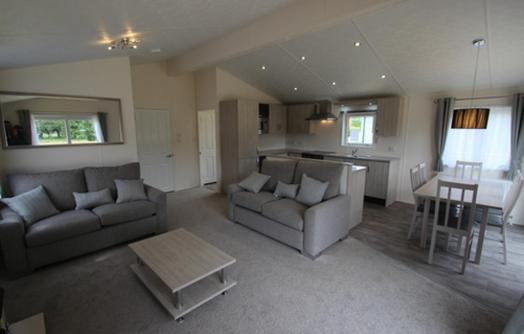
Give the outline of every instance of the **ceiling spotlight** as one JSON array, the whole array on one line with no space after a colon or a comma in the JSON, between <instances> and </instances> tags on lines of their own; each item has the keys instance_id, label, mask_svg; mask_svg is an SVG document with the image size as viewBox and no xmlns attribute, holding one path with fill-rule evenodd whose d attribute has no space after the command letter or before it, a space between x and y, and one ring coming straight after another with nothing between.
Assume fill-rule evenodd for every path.
<instances>
[{"instance_id":1,"label":"ceiling spotlight","mask_svg":"<svg viewBox=\"0 0 524 334\"><path fill-rule=\"evenodd\" d=\"M336 85L336 82L333 82L331 83L333 87L334 86Z\"/></svg>"},{"instance_id":2,"label":"ceiling spotlight","mask_svg":"<svg viewBox=\"0 0 524 334\"><path fill-rule=\"evenodd\" d=\"M125 49L137 49L139 44L141 41L137 39L133 39L128 37L125 37L120 39L111 41L109 47L108 45L108 50L114 50L118 48L122 50Z\"/></svg>"},{"instance_id":3,"label":"ceiling spotlight","mask_svg":"<svg viewBox=\"0 0 524 334\"><path fill-rule=\"evenodd\" d=\"M306 58L307 57L303 56L301 58L302 61L306 60Z\"/></svg>"},{"instance_id":4,"label":"ceiling spotlight","mask_svg":"<svg viewBox=\"0 0 524 334\"><path fill-rule=\"evenodd\" d=\"M294 87L294 91L298 91L298 87Z\"/></svg>"},{"instance_id":5,"label":"ceiling spotlight","mask_svg":"<svg viewBox=\"0 0 524 334\"><path fill-rule=\"evenodd\" d=\"M262 65L264 66L261 66L262 71L263 70L266 70L266 66Z\"/></svg>"},{"instance_id":6,"label":"ceiling spotlight","mask_svg":"<svg viewBox=\"0 0 524 334\"><path fill-rule=\"evenodd\" d=\"M356 47L358 47L362 44L361 43L357 41L357 42L354 43L355 48Z\"/></svg>"},{"instance_id":7,"label":"ceiling spotlight","mask_svg":"<svg viewBox=\"0 0 524 334\"><path fill-rule=\"evenodd\" d=\"M382 78L380 79L385 79L386 78L386 74L382 74L380 77Z\"/></svg>"}]
</instances>

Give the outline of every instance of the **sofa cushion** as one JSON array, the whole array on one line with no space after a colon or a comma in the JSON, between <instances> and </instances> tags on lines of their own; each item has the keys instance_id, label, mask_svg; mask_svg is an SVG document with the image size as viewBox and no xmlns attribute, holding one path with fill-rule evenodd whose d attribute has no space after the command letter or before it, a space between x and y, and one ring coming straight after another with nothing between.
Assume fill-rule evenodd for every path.
<instances>
[{"instance_id":1,"label":"sofa cushion","mask_svg":"<svg viewBox=\"0 0 524 334\"><path fill-rule=\"evenodd\" d=\"M75 209L79 210L80 209L88 209L113 202L113 198L112 198L110 190L107 188L99 191L93 192L80 193L74 192L73 194L75 199L76 205Z\"/></svg>"},{"instance_id":2,"label":"sofa cushion","mask_svg":"<svg viewBox=\"0 0 524 334\"><path fill-rule=\"evenodd\" d=\"M327 162L299 161L297 165L293 183L301 183L303 173L308 175L308 176L323 182L329 182L328 187L323 197L323 201L334 197L338 195L340 191L340 182L344 166L342 164Z\"/></svg>"},{"instance_id":3,"label":"sofa cushion","mask_svg":"<svg viewBox=\"0 0 524 334\"><path fill-rule=\"evenodd\" d=\"M0 200L6 204L24 219L27 225L29 225L35 222L53 215L55 215L59 212L49 198L43 186L39 186L34 189L11 198Z\"/></svg>"},{"instance_id":4,"label":"sofa cushion","mask_svg":"<svg viewBox=\"0 0 524 334\"><path fill-rule=\"evenodd\" d=\"M109 188L114 199L116 199L116 187L114 181L116 179L140 179L140 167L138 163L130 163L124 165L112 167L88 167L84 169L85 179L87 187L87 191L92 192L101 190L105 188Z\"/></svg>"},{"instance_id":5,"label":"sofa cushion","mask_svg":"<svg viewBox=\"0 0 524 334\"><path fill-rule=\"evenodd\" d=\"M299 186L298 184L287 184L283 182L279 181L278 182L274 192L273 195L278 198L284 198L295 199Z\"/></svg>"},{"instance_id":6,"label":"sofa cushion","mask_svg":"<svg viewBox=\"0 0 524 334\"><path fill-rule=\"evenodd\" d=\"M117 203L108 204L97 207L92 210L94 214L99 217L102 225L105 226L114 225L153 216L156 212L156 208L154 203L146 200L140 200L142 201L137 201L115 204Z\"/></svg>"},{"instance_id":7,"label":"sofa cushion","mask_svg":"<svg viewBox=\"0 0 524 334\"><path fill-rule=\"evenodd\" d=\"M269 158L262 161L261 173L271 176L269 180L264 186L261 190L268 191L274 191L277 185L278 181L289 184L293 183L293 179L297 162L297 160L291 159L273 159Z\"/></svg>"},{"instance_id":8,"label":"sofa cushion","mask_svg":"<svg viewBox=\"0 0 524 334\"><path fill-rule=\"evenodd\" d=\"M70 211L66 211L39 221L31 225L28 229L26 235L26 242L29 247L34 247L51 243L95 231L101 228L99 218L91 212L87 210L72 210Z\"/></svg>"},{"instance_id":9,"label":"sofa cushion","mask_svg":"<svg viewBox=\"0 0 524 334\"><path fill-rule=\"evenodd\" d=\"M256 172L252 172L249 176L237 184L244 189L253 193L258 193L267 182L270 178L270 176L269 175L261 174Z\"/></svg>"},{"instance_id":10,"label":"sofa cushion","mask_svg":"<svg viewBox=\"0 0 524 334\"><path fill-rule=\"evenodd\" d=\"M317 204L321 202L329 185L329 182L322 182L313 178L309 177L305 172L302 176L302 180L300 185L300 189L295 200L307 206L312 206Z\"/></svg>"},{"instance_id":11,"label":"sofa cushion","mask_svg":"<svg viewBox=\"0 0 524 334\"><path fill-rule=\"evenodd\" d=\"M144 184L142 179L131 180L127 180L115 179L114 181L116 186L117 192L117 198L116 203L121 203L137 201L142 200L148 200L145 191Z\"/></svg>"},{"instance_id":12,"label":"sofa cushion","mask_svg":"<svg viewBox=\"0 0 524 334\"><path fill-rule=\"evenodd\" d=\"M281 199L283 200L274 201L264 204L262 210L262 215L266 217L296 230L301 231L303 230L303 221L304 213L307 207L293 200L289 199Z\"/></svg>"},{"instance_id":13,"label":"sofa cushion","mask_svg":"<svg viewBox=\"0 0 524 334\"><path fill-rule=\"evenodd\" d=\"M76 204L73 196L73 192L86 192L87 190L84 178L84 173L82 169L75 169L77 170L60 171L44 173L28 174L12 174L7 177L8 184L11 191L15 196L33 189L41 185L44 187L54 205L61 211L70 210L74 209Z\"/></svg>"},{"instance_id":14,"label":"sofa cushion","mask_svg":"<svg viewBox=\"0 0 524 334\"><path fill-rule=\"evenodd\" d=\"M233 193L232 200L234 204L257 212L262 212L262 206L267 203L273 201L277 200L272 193L266 192L253 193L245 191Z\"/></svg>"}]
</instances>

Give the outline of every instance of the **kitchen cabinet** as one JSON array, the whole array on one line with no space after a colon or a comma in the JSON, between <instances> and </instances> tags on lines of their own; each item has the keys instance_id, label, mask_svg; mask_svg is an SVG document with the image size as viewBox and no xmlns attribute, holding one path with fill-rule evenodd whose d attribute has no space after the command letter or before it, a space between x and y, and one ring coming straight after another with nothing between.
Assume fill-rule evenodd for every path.
<instances>
[{"instance_id":1,"label":"kitchen cabinet","mask_svg":"<svg viewBox=\"0 0 524 334\"><path fill-rule=\"evenodd\" d=\"M249 100L232 100L230 101L221 101L219 105L220 144L221 150L221 190L225 193L228 185L238 182L249 175L252 172L257 170L257 153L259 120L258 109L258 102Z\"/></svg>"},{"instance_id":2,"label":"kitchen cabinet","mask_svg":"<svg viewBox=\"0 0 524 334\"><path fill-rule=\"evenodd\" d=\"M388 97L386 98L380 98L376 99L377 106L376 127L375 129L376 135L383 137L393 137L399 135L398 131L400 108L400 97Z\"/></svg>"},{"instance_id":3,"label":"kitchen cabinet","mask_svg":"<svg viewBox=\"0 0 524 334\"><path fill-rule=\"evenodd\" d=\"M373 158L365 158L337 157L325 156L324 160L344 161L352 163L355 165L367 167L367 171L365 189L365 197L367 201L377 202L386 206L388 206L396 200L398 172L398 160L392 160L388 161L382 160L373 160Z\"/></svg>"},{"instance_id":4,"label":"kitchen cabinet","mask_svg":"<svg viewBox=\"0 0 524 334\"><path fill-rule=\"evenodd\" d=\"M269 129L268 134L285 134L287 126L287 113L285 105L275 104L270 104L269 109Z\"/></svg>"},{"instance_id":5,"label":"kitchen cabinet","mask_svg":"<svg viewBox=\"0 0 524 334\"><path fill-rule=\"evenodd\" d=\"M312 115L315 110L315 104L299 104L295 105L287 105L287 134L311 134L311 130L310 123L307 119Z\"/></svg>"}]
</instances>

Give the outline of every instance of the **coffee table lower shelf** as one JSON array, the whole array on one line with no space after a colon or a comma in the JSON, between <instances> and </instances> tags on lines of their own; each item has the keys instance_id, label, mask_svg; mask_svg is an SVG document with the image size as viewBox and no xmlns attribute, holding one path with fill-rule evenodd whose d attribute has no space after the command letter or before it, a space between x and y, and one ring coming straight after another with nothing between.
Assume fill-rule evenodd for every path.
<instances>
[{"instance_id":1,"label":"coffee table lower shelf","mask_svg":"<svg viewBox=\"0 0 524 334\"><path fill-rule=\"evenodd\" d=\"M174 296L160 279L157 275L156 275L146 266L142 264L131 264L131 268L137 276L171 315L177 320L181 318L186 314L217 296L229 290L238 283L233 280L228 280L224 283L221 282L216 273L208 276L181 290L182 296L182 304L180 308L175 307Z\"/></svg>"}]
</instances>

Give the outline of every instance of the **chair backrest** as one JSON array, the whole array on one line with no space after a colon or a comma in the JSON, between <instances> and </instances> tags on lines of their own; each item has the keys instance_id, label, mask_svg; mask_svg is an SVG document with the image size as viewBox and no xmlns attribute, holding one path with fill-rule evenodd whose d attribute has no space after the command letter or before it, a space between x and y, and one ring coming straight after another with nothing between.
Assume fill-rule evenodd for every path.
<instances>
[{"instance_id":1,"label":"chair backrest","mask_svg":"<svg viewBox=\"0 0 524 334\"><path fill-rule=\"evenodd\" d=\"M480 180L482 171L482 162L475 162L463 161L457 160L456 164L455 173L455 177L463 179L476 180Z\"/></svg>"},{"instance_id":2,"label":"chair backrest","mask_svg":"<svg viewBox=\"0 0 524 334\"><path fill-rule=\"evenodd\" d=\"M438 182L436 197L435 216L435 225L437 225L439 221L440 209L441 202L445 202L445 214L443 226L448 227L449 223L450 213L452 206L457 205L458 208L456 229L461 229L462 223L465 213L466 208L469 208L470 212L469 211L467 226L472 226L475 216L478 187L478 184L472 184L452 182L440 180ZM471 197L466 195L471 192ZM443 189L444 191L444 197L443 194Z\"/></svg>"},{"instance_id":3,"label":"chair backrest","mask_svg":"<svg viewBox=\"0 0 524 334\"><path fill-rule=\"evenodd\" d=\"M410 169L410 174L412 191L415 191L421 187L425 182L424 177L423 179L422 171L419 164L415 166Z\"/></svg>"},{"instance_id":4,"label":"chair backrest","mask_svg":"<svg viewBox=\"0 0 524 334\"><path fill-rule=\"evenodd\" d=\"M419 168L421 172L421 177L424 183L428 181L428 177L427 166L426 162L422 162L419 164Z\"/></svg>"},{"instance_id":5,"label":"chair backrest","mask_svg":"<svg viewBox=\"0 0 524 334\"><path fill-rule=\"evenodd\" d=\"M524 178L520 171L518 171L507 194L505 195L503 203L503 219L506 223L514 207L522 190L524 183Z\"/></svg>"}]
</instances>

